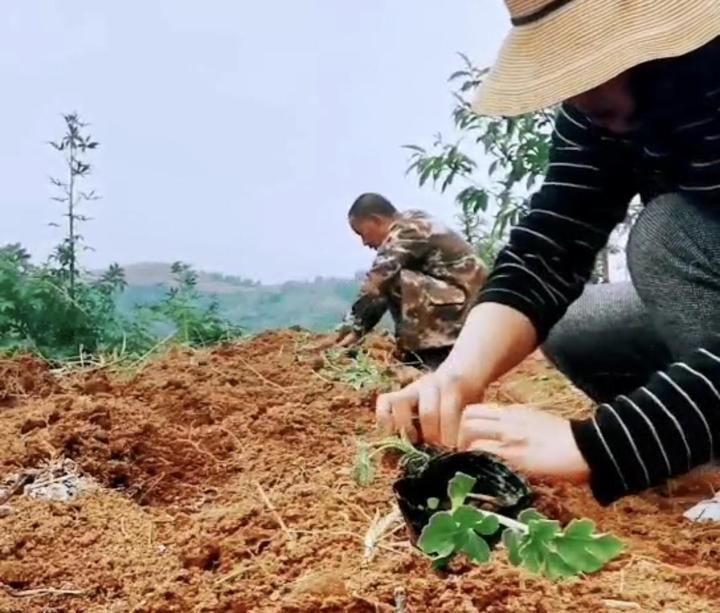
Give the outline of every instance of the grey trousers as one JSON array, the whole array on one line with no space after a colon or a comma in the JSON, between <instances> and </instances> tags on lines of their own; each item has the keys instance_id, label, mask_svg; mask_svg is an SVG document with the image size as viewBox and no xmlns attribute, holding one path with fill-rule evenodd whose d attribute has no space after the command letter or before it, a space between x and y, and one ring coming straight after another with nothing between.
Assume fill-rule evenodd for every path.
<instances>
[{"instance_id":1,"label":"grey trousers","mask_svg":"<svg viewBox=\"0 0 720 613\"><path fill-rule=\"evenodd\" d=\"M687 353L702 346L707 335L720 333L720 201L716 207L693 202L681 195L668 194L651 201L640 215L628 238L627 259L631 282L586 286L584 292L550 333L542 349L547 358L580 389L597 402L607 402L646 383L653 372L664 369Z\"/></svg>"}]
</instances>

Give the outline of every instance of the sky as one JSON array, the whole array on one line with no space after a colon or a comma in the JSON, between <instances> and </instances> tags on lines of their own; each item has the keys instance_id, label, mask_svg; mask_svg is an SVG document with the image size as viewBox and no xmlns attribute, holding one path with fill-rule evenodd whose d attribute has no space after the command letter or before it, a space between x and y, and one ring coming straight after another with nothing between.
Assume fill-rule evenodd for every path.
<instances>
[{"instance_id":1,"label":"sky","mask_svg":"<svg viewBox=\"0 0 720 613\"><path fill-rule=\"evenodd\" d=\"M452 101L448 75L460 66L457 52L465 52L478 66L492 63L509 25L501 0L365 0L359 3L334 0L126 0L122 3L91 0L37 0L5 3L0 28L0 78L3 85L4 125L0 148L2 176L0 244L20 241L37 258L44 258L63 234L47 222L63 220L48 176L62 174L62 160L46 143L63 134L62 112L78 111L101 146L90 159L96 167L89 183L103 198L84 207L91 220L82 230L93 250L82 255L86 268L143 261L189 261L198 268L271 282L327 276L349 276L369 265L373 254L362 247L347 225L345 213L356 196L368 190L383 193L400 208L423 208L451 223L456 212L451 197L418 186L414 177L405 175L409 155L403 144L430 145L435 132L450 130Z\"/></svg>"}]
</instances>

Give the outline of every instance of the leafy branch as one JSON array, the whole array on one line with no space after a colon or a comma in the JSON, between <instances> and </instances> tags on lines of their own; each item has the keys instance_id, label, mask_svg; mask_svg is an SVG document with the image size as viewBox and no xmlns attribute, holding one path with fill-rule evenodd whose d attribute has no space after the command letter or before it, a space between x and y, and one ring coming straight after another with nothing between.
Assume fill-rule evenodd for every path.
<instances>
[{"instance_id":1,"label":"leafy branch","mask_svg":"<svg viewBox=\"0 0 720 613\"><path fill-rule=\"evenodd\" d=\"M449 142L440 135L436 135L429 149L414 144L405 146L410 152L408 172L416 174L420 187L430 183L442 193L453 192L458 211L457 218L465 238L477 248L478 255L488 266L492 265L501 245L507 237L509 228L518 222L527 209L529 193L539 186L546 173L549 162L552 129L557 108L549 108L511 118L498 118L479 115L473 110L470 95L483 81L488 72L487 68L475 67L467 56L460 54L462 66L448 78L455 86L452 117L455 140ZM616 248L611 244L601 251L593 280L607 282L609 278L609 254ZM487 159L487 163L476 155L478 146ZM634 220L632 211L624 225L626 229ZM620 229L617 238L626 230Z\"/></svg>"},{"instance_id":2,"label":"leafy branch","mask_svg":"<svg viewBox=\"0 0 720 613\"><path fill-rule=\"evenodd\" d=\"M454 198L460 210L459 219L466 237L471 243L497 241L503 238L509 226L515 223L525 209L526 192L536 185L544 175L547 168L554 109L546 109L517 118L494 118L478 115L472 108L469 94L482 83L489 69L475 67L466 55L460 54L463 67L451 75L449 81L457 85L454 95L455 104L452 114L454 128L459 136L456 142L447 142L438 134L429 150L416 145L405 145L411 154L408 170L417 174L420 187L429 181L443 193L452 186L459 186ZM464 151L479 145L491 161L486 167ZM493 221L490 231L483 230L488 218Z\"/></svg>"},{"instance_id":3,"label":"leafy branch","mask_svg":"<svg viewBox=\"0 0 720 613\"><path fill-rule=\"evenodd\" d=\"M585 519L572 521L562 530L558 521L547 519L532 508L521 512L516 520L485 510L481 510L466 501L479 497L472 493L477 479L458 472L448 484L448 494L452 508L435 512L419 537L418 547L432 559L434 568L443 568L456 554L464 554L474 563L487 563L491 557L490 548L483 537L493 536L503 525L502 540L512 565L524 568L534 574L541 574L552 580L564 579L581 574L597 572L623 551L623 544L612 535L594 533L595 526L592 521ZM428 500L429 508L437 508L439 500Z\"/></svg>"}]
</instances>

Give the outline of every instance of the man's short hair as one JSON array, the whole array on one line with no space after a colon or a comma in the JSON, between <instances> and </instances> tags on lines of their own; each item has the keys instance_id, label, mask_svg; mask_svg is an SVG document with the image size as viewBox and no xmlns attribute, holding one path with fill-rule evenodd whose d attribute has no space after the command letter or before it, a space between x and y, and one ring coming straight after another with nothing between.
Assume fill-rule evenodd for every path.
<instances>
[{"instance_id":1,"label":"man's short hair","mask_svg":"<svg viewBox=\"0 0 720 613\"><path fill-rule=\"evenodd\" d=\"M352 205L348 213L348 217L358 219L365 219L373 216L386 217L393 217L397 214L397 210L386 198L379 194L373 193L365 193L358 197Z\"/></svg>"}]
</instances>

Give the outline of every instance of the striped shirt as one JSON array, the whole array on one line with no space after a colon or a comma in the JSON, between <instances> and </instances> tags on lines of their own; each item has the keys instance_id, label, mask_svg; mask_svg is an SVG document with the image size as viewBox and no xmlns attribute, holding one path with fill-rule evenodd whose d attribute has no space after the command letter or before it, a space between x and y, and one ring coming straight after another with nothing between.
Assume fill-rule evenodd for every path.
<instances>
[{"instance_id":1,"label":"striped shirt","mask_svg":"<svg viewBox=\"0 0 720 613\"><path fill-rule=\"evenodd\" d=\"M624 219L631 199L639 194L644 203L663 193L678 192L714 206L720 206L720 37L700 49L679 58L657 61L638 67L635 73L642 128L630 137L619 137L599 128L570 106L561 106L554 126L549 166L541 190L531 198L529 212L511 232L509 242L500 255L478 301L505 304L523 313L533 322L541 342L588 282L598 252L605 246L614 227ZM592 419L572 423L577 445L591 468L591 484L595 497L605 505L624 495L639 492L718 457L720 446L720 336L663 372L659 372L643 387L598 408Z\"/></svg>"}]
</instances>

